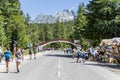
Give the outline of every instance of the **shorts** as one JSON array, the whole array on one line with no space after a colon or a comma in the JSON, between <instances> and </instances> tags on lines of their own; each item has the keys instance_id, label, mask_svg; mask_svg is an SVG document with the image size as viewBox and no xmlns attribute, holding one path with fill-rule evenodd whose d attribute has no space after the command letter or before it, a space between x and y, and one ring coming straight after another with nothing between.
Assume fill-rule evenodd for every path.
<instances>
[{"instance_id":1,"label":"shorts","mask_svg":"<svg viewBox=\"0 0 120 80\"><path fill-rule=\"evenodd\" d=\"M35 51L34 54L37 54L37 51Z\"/></svg>"},{"instance_id":2,"label":"shorts","mask_svg":"<svg viewBox=\"0 0 120 80\"><path fill-rule=\"evenodd\" d=\"M29 55L32 55L32 52L30 52Z\"/></svg>"},{"instance_id":3,"label":"shorts","mask_svg":"<svg viewBox=\"0 0 120 80\"><path fill-rule=\"evenodd\" d=\"M10 62L10 56L5 56L5 60L6 62Z\"/></svg>"},{"instance_id":4,"label":"shorts","mask_svg":"<svg viewBox=\"0 0 120 80\"><path fill-rule=\"evenodd\" d=\"M10 62L10 58L5 58L6 63L7 62Z\"/></svg>"},{"instance_id":5,"label":"shorts","mask_svg":"<svg viewBox=\"0 0 120 80\"><path fill-rule=\"evenodd\" d=\"M15 61L17 62L21 62L23 61L19 58L15 58Z\"/></svg>"},{"instance_id":6,"label":"shorts","mask_svg":"<svg viewBox=\"0 0 120 80\"><path fill-rule=\"evenodd\" d=\"M77 58L80 58L80 55L77 55Z\"/></svg>"}]
</instances>

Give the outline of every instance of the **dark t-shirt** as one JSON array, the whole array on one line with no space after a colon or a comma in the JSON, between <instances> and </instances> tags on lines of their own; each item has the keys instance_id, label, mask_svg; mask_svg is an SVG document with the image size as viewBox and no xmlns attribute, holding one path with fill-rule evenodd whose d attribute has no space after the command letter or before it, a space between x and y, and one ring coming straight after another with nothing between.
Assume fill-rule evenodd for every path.
<instances>
[{"instance_id":1,"label":"dark t-shirt","mask_svg":"<svg viewBox=\"0 0 120 80\"><path fill-rule=\"evenodd\" d=\"M30 54L32 54L32 50L30 48L29 53Z\"/></svg>"}]
</instances>

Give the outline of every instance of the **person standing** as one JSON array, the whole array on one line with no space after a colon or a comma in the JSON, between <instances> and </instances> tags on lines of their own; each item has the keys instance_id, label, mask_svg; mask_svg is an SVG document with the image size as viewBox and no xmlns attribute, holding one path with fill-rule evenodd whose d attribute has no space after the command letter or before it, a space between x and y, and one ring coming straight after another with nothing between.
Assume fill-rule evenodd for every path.
<instances>
[{"instance_id":1,"label":"person standing","mask_svg":"<svg viewBox=\"0 0 120 80\"><path fill-rule=\"evenodd\" d=\"M9 48L6 49L8 50L4 53L6 65L6 72L9 73L9 68L11 56L11 53Z\"/></svg>"},{"instance_id":2,"label":"person standing","mask_svg":"<svg viewBox=\"0 0 120 80\"><path fill-rule=\"evenodd\" d=\"M15 53L15 55L16 67L18 74L20 71L20 65L22 61L22 53L20 49L18 47Z\"/></svg>"}]
</instances>

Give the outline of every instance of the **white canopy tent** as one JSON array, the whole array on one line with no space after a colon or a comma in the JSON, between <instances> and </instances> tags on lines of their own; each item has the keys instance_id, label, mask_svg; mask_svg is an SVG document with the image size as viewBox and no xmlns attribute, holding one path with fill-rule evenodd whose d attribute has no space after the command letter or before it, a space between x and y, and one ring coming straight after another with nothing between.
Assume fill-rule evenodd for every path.
<instances>
[{"instance_id":1,"label":"white canopy tent","mask_svg":"<svg viewBox=\"0 0 120 80\"><path fill-rule=\"evenodd\" d=\"M103 46L104 44L107 45L111 45L113 41L112 39L103 39L100 44L100 46Z\"/></svg>"}]
</instances>

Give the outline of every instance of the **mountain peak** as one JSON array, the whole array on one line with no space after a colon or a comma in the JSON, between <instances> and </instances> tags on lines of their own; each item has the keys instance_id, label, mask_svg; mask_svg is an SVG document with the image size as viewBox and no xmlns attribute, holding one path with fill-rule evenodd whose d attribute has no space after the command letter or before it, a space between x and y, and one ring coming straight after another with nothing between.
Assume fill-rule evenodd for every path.
<instances>
[{"instance_id":1,"label":"mountain peak","mask_svg":"<svg viewBox=\"0 0 120 80\"><path fill-rule=\"evenodd\" d=\"M41 13L37 16L36 17L33 21L33 23L44 23L48 22L49 23L55 23L57 20L61 22L66 22L67 21L74 20L75 16L76 16L74 11L66 9L65 9L61 11L59 11L53 15L45 15Z\"/></svg>"}]
</instances>

